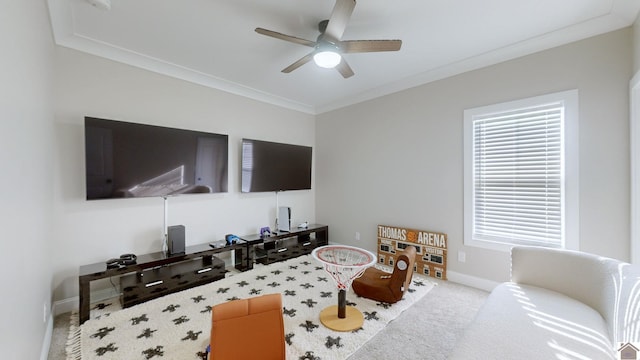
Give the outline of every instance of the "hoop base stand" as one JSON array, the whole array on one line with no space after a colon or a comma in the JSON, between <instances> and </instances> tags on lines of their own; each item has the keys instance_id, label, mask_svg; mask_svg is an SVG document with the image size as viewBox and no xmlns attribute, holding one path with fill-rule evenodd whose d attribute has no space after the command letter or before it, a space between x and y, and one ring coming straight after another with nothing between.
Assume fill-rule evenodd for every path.
<instances>
[{"instance_id":1,"label":"hoop base stand","mask_svg":"<svg viewBox=\"0 0 640 360\"><path fill-rule=\"evenodd\" d=\"M355 330L363 326L364 320L364 316L357 308L350 306L346 306L345 311L346 313L344 318L338 318L338 305L333 305L326 308L320 312L320 322L326 327L332 330L345 332Z\"/></svg>"},{"instance_id":2,"label":"hoop base stand","mask_svg":"<svg viewBox=\"0 0 640 360\"><path fill-rule=\"evenodd\" d=\"M328 328L337 331L351 331L361 328L364 322L364 317L362 313L354 307L346 306L346 293L354 279L362 275L367 267L374 265L376 261L376 257L368 251L354 247L343 245L328 245L316 248L312 252L312 256L321 263L326 271L335 281L338 288L338 305L328 307L321 311L320 316L320 320L323 325Z\"/></svg>"}]
</instances>

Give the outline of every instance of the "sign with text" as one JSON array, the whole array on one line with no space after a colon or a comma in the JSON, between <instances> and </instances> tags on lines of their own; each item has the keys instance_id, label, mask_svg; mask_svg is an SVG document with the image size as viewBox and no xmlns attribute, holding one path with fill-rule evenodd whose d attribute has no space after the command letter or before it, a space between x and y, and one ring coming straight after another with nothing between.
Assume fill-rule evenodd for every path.
<instances>
[{"instance_id":1,"label":"sign with text","mask_svg":"<svg viewBox=\"0 0 640 360\"><path fill-rule=\"evenodd\" d=\"M446 280L447 244L447 234L441 233L382 225L378 225L378 230L377 234L378 242L378 263L383 265L394 266L399 252L409 246L414 246L416 249L416 258L414 268L414 272L430 276L439 279Z\"/></svg>"}]
</instances>

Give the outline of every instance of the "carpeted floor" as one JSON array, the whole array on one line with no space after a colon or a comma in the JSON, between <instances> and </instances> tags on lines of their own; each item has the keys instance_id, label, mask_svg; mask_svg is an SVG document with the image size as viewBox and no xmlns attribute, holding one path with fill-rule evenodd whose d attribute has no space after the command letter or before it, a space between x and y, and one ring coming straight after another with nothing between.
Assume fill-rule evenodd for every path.
<instances>
[{"instance_id":1,"label":"carpeted floor","mask_svg":"<svg viewBox=\"0 0 640 360\"><path fill-rule=\"evenodd\" d=\"M428 360L446 359L467 324L471 321L486 298L487 293L483 291L450 282L433 280L439 284L426 296L406 310L361 348L348 358L351 360L361 360L392 359L396 358ZM68 333L70 313L57 315L54 324L54 328L48 360L66 360L65 347Z\"/></svg>"}]
</instances>

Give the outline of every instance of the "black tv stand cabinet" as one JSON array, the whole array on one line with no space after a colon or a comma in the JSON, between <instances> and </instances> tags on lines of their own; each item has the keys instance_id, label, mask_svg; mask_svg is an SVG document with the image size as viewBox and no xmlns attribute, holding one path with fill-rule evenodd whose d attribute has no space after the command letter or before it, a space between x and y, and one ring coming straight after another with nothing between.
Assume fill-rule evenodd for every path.
<instances>
[{"instance_id":1,"label":"black tv stand cabinet","mask_svg":"<svg viewBox=\"0 0 640 360\"><path fill-rule=\"evenodd\" d=\"M83 323L90 318L90 283L95 280L113 277L120 277L123 307L131 306L148 300L224 278L224 265L212 255L218 253L235 250L235 268L241 271L252 270L254 261L263 264L268 264L311 253L314 248L328 244L328 226L319 224L311 224L306 228L293 229L289 232L278 232L264 238L258 234L241 236L238 243L215 248L206 243L186 247L185 253L171 256L164 252L160 252L138 255L136 264L126 266L119 268L108 268L104 262L80 266L79 273L79 323Z\"/></svg>"},{"instance_id":2,"label":"black tv stand cabinet","mask_svg":"<svg viewBox=\"0 0 640 360\"><path fill-rule=\"evenodd\" d=\"M312 250L320 246L328 245L328 226L319 224L311 224L304 228L292 229L288 232L281 231L272 233L272 236L261 237L258 235L254 235L242 237L242 239L257 244L254 246L255 260L257 263L268 264L284 260L311 253Z\"/></svg>"},{"instance_id":3,"label":"black tv stand cabinet","mask_svg":"<svg viewBox=\"0 0 640 360\"><path fill-rule=\"evenodd\" d=\"M253 269L253 248L254 242L245 241L218 248L212 248L209 243L187 246L183 254L169 255L163 251L146 254L138 255L136 263L119 268L108 268L104 262L80 266L79 273L79 324L84 323L90 317L90 281L113 277L120 277L123 292L122 297L123 307L131 306L148 300L220 279L224 277L224 263L213 256L213 254L235 250L235 268L241 271Z\"/></svg>"}]
</instances>

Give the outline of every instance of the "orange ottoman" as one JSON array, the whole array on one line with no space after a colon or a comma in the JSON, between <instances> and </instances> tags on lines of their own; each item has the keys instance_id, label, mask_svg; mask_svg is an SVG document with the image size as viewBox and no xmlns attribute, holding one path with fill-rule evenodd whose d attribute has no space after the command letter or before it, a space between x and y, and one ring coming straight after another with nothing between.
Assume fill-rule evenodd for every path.
<instances>
[{"instance_id":1,"label":"orange ottoman","mask_svg":"<svg viewBox=\"0 0 640 360\"><path fill-rule=\"evenodd\" d=\"M212 310L212 322L210 346L210 360L285 360L285 345L282 300L281 294L269 294L249 299L234 300L214 306Z\"/></svg>"}]
</instances>

